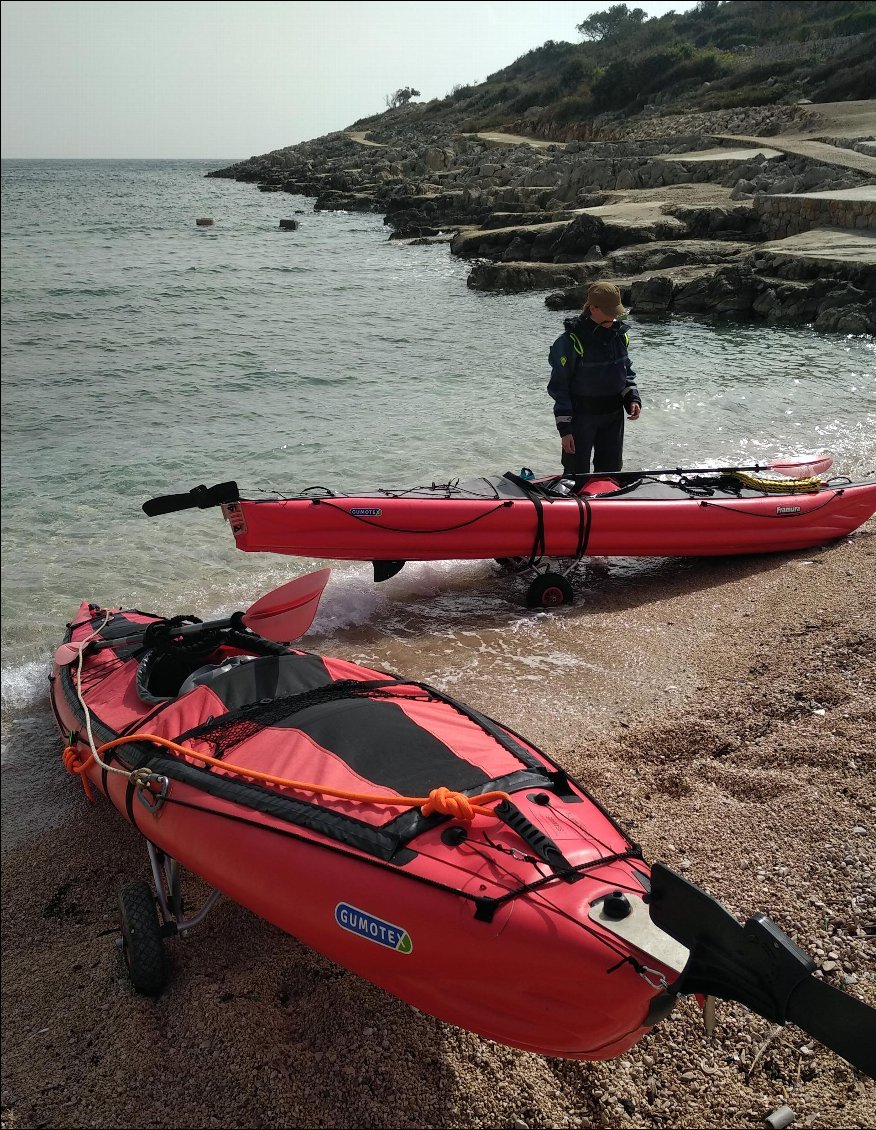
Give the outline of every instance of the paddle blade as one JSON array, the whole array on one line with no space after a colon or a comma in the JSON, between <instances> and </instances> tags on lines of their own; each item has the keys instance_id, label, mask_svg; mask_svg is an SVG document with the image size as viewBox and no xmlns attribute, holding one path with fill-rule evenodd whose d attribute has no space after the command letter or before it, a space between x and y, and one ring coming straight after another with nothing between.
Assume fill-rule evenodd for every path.
<instances>
[{"instance_id":1,"label":"paddle blade","mask_svg":"<svg viewBox=\"0 0 876 1130\"><path fill-rule=\"evenodd\" d=\"M821 474L828 470L833 464L832 456L825 454L814 454L802 456L781 458L769 464L770 469L790 478L798 478L813 477Z\"/></svg>"},{"instance_id":2,"label":"paddle blade","mask_svg":"<svg viewBox=\"0 0 876 1130\"><path fill-rule=\"evenodd\" d=\"M75 644L70 641L59 646L56 650L54 656L54 662L57 666L61 667L65 666L74 661L78 660L82 648L82 644Z\"/></svg>"},{"instance_id":3,"label":"paddle blade","mask_svg":"<svg viewBox=\"0 0 876 1130\"><path fill-rule=\"evenodd\" d=\"M327 567L291 581L261 598L244 613L243 622L248 628L268 639L285 643L297 639L309 629L315 616L322 593L331 573L331 569Z\"/></svg>"},{"instance_id":4,"label":"paddle blade","mask_svg":"<svg viewBox=\"0 0 876 1130\"><path fill-rule=\"evenodd\" d=\"M142 509L147 516L154 516L194 508L204 509L240 499L236 481L227 481L208 488L202 484L185 493L158 496L143 502Z\"/></svg>"}]
</instances>

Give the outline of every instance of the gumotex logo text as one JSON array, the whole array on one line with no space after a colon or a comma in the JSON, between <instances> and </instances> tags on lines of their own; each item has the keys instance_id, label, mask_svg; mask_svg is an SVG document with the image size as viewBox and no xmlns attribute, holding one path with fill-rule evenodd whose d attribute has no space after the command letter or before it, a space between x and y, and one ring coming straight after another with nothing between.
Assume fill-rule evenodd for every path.
<instances>
[{"instance_id":1,"label":"gumotex logo text","mask_svg":"<svg viewBox=\"0 0 876 1130\"><path fill-rule=\"evenodd\" d=\"M413 948L412 941L406 930L357 908L344 903L338 903L335 909L336 922L341 928L384 946L405 954L411 953Z\"/></svg>"},{"instance_id":2,"label":"gumotex logo text","mask_svg":"<svg viewBox=\"0 0 876 1130\"><path fill-rule=\"evenodd\" d=\"M376 517L382 515L382 509L375 507L355 507L350 509L349 513L353 516L372 516Z\"/></svg>"}]
</instances>

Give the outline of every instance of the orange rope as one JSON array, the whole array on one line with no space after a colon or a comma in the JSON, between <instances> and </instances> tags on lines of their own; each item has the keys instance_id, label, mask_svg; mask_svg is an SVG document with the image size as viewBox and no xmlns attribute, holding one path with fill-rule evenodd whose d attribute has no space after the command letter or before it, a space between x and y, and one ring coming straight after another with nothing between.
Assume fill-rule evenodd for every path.
<instances>
[{"instance_id":1,"label":"orange rope","mask_svg":"<svg viewBox=\"0 0 876 1130\"><path fill-rule=\"evenodd\" d=\"M510 798L506 792L494 791L470 797L442 786L431 790L428 797L406 797L364 793L334 788L324 785L287 779L231 764L198 752L162 737L145 733L136 733L115 739L100 746L96 751L98 755L113 748L132 742L149 742L169 749L174 752L220 768L230 773L245 776L256 781L366 803L420 808L425 817L435 813L454 817L465 823L471 822L475 815L497 818L493 809L484 806L490 802ZM72 746L67 748L64 753L65 766L69 771L83 774L91 756L80 765ZM68 765L68 753L72 754L70 761L73 765ZM88 792L87 782L84 774L82 778Z\"/></svg>"},{"instance_id":2,"label":"orange rope","mask_svg":"<svg viewBox=\"0 0 876 1130\"><path fill-rule=\"evenodd\" d=\"M93 753L83 760L77 748L73 745L67 745L62 754L64 767L68 772L79 775L87 798L92 803L94 799L94 793L90 782L85 772L89 764L93 759Z\"/></svg>"}]
</instances>

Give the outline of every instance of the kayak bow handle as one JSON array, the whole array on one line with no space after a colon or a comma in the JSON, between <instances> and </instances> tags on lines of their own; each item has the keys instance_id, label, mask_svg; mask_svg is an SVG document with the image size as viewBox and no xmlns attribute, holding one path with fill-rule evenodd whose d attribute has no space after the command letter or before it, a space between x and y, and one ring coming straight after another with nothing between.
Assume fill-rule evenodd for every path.
<instances>
[{"instance_id":1,"label":"kayak bow handle","mask_svg":"<svg viewBox=\"0 0 876 1130\"><path fill-rule=\"evenodd\" d=\"M236 481L228 481L209 487L202 484L185 493L158 496L145 501L141 508L148 517L193 508L204 509L230 502L238 501L240 497Z\"/></svg>"}]
</instances>

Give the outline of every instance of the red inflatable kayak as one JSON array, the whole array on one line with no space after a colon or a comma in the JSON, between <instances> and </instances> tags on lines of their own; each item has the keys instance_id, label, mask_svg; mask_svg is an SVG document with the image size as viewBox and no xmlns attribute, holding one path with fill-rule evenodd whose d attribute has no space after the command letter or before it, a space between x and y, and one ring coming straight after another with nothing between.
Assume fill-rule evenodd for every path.
<instances>
[{"instance_id":1,"label":"red inflatable kayak","mask_svg":"<svg viewBox=\"0 0 876 1130\"><path fill-rule=\"evenodd\" d=\"M119 898L123 948L132 982L139 991L158 995L166 982L164 938L201 920L183 917L179 886L180 866L328 957L428 1013L502 1043L552 1056L597 1060L620 1054L667 1014L679 992L709 992L714 946L728 948L730 971L744 958L738 986L727 970L715 989L780 1020L811 1021L785 999L765 1007L751 985L773 985L778 942L793 974L781 987L812 981L813 966L774 925L756 927L767 966L752 974L746 930L704 893L660 865L650 868L635 844L587 791L526 739L430 686L347 661L293 649L249 630L255 621L268 633L289 635L288 600L274 610L265 597L247 612L213 624L82 604L58 650L51 679L52 708L67 745L64 764L141 832L148 846L157 895L142 881L125 888ZM844 1055L857 1053L836 1041L873 1019L863 1003L830 989L845 1009L837 1036L820 1034Z\"/></svg>"},{"instance_id":2,"label":"red inflatable kayak","mask_svg":"<svg viewBox=\"0 0 876 1130\"><path fill-rule=\"evenodd\" d=\"M148 501L143 508L150 515L186 508L220 505L239 549L330 559L374 561L376 581L395 574L406 560L481 559L528 559L532 567L547 557L580 561L588 556L715 556L800 550L828 543L852 532L876 512L876 481L783 480L721 469L715 473L681 472L674 474L640 472L604 477L526 479L514 474L408 489L386 489L346 496L322 489L287 497L243 498L234 481ZM558 594L568 600L568 585Z\"/></svg>"}]
</instances>

